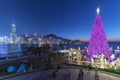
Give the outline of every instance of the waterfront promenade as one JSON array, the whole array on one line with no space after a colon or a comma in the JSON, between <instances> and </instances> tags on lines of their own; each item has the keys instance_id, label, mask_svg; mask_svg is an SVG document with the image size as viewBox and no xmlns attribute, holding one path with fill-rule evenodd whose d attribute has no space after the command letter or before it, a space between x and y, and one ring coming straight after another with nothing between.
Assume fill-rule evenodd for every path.
<instances>
[{"instance_id":1,"label":"waterfront promenade","mask_svg":"<svg viewBox=\"0 0 120 80\"><path fill-rule=\"evenodd\" d=\"M5 79L6 78L2 79L0 77L0 80L54 80L53 76L54 71L56 71L56 69L51 69L53 70L38 71L33 72L25 74L12 77L7 78ZM63 67L63 69L58 70L56 74L57 74L56 77L56 79L55 80L77 80L79 71L79 67L75 68L77 67L73 67L65 66L67 67ZM100 80L119 80L120 76L119 75L117 76L110 74L107 73L102 71L100 71L98 72ZM84 73L84 79L82 80L94 80L95 72L94 70L90 71L90 73L87 69L83 69Z\"/></svg>"},{"instance_id":2,"label":"waterfront promenade","mask_svg":"<svg viewBox=\"0 0 120 80\"><path fill-rule=\"evenodd\" d=\"M17 75L15 74L16 75L11 75L13 74L6 76L8 77L0 77L0 80L54 80L53 75L54 71L56 71L56 69L46 70L36 70L35 72L33 68L33 71L24 72ZM80 65L76 65L78 64L71 62L67 62L69 63L65 63L60 70L57 71L57 75L55 80L77 80L80 67ZM119 80L120 76L120 75L118 76L112 75L103 71L99 71L99 76L100 80ZM94 80L95 74L94 68L89 74L89 70L88 72L87 68L81 67L82 70L83 68L84 74L84 80ZM25 59L25 61L27 57L28 59L28 56L22 56L24 57L14 58L9 59L0 61L4 63L5 63L9 61L9 62L13 61L17 61L21 60L20 61ZM33 57L32 55L31 57Z\"/></svg>"}]
</instances>

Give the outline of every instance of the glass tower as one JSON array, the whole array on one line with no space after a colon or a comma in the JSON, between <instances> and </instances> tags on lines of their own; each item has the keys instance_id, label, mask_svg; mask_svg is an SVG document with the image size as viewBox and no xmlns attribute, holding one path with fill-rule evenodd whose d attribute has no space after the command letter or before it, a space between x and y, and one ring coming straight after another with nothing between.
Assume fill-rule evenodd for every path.
<instances>
[{"instance_id":1,"label":"glass tower","mask_svg":"<svg viewBox=\"0 0 120 80\"><path fill-rule=\"evenodd\" d=\"M11 37L12 43L16 43L17 39L16 32L16 25L14 24L12 24L12 28Z\"/></svg>"}]
</instances>

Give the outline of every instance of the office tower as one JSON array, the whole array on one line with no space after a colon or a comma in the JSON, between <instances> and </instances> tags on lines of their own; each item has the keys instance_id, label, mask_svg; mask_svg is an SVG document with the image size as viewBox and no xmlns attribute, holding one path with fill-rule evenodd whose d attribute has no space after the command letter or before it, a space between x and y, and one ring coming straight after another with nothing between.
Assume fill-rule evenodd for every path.
<instances>
[{"instance_id":1,"label":"office tower","mask_svg":"<svg viewBox=\"0 0 120 80\"><path fill-rule=\"evenodd\" d=\"M16 29L16 25L14 24L12 24L12 28L11 37L12 43L16 43L17 42Z\"/></svg>"}]
</instances>

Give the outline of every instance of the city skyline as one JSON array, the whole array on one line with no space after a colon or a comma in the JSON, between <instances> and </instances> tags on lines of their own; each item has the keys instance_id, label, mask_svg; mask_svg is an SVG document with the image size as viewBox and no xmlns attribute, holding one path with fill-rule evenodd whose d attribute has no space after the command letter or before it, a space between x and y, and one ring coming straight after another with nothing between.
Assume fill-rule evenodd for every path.
<instances>
[{"instance_id":1,"label":"city skyline","mask_svg":"<svg viewBox=\"0 0 120 80\"><path fill-rule=\"evenodd\" d=\"M10 0L12 1L5 0L1 0L0 3L0 12L1 10L0 17L0 25L1 27L0 32L0 36L10 36L11 28L11 24L15 24L16 26L16 34L19 36L23 34L26 34L31 35L36 32L38 34L46 35L51 33L64 38L73 39L90 39L92 29L95 17L97 13L96 12L96 8L99 6L101 10L100 14L102 17L103 22L106 34L108 39L113 40L120 39L119 35L120 35L119 29L120 29L119 24L120 18L119 13L120 15L120 10L119 6L120 2L119 0L115 0L107 1L109 0L104 1L98 0L75 0L77 1L71 0L57 0L59 1L53 0L40 0L42 1L36 0L37 1L31 0Z\"/></svg>"}]
</instances>

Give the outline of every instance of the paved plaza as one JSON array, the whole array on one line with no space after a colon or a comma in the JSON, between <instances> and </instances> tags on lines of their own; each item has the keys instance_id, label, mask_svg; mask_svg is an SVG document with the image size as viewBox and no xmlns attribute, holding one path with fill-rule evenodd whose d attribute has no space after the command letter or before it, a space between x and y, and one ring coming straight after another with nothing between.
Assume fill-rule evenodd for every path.
<instances>
[{"instance_id":1,"label":"paved plaza","mask_svg":"<svg viewBox=\"0 0 120 80\"><path fill-rule=\"evenodd\" d=\"M13 77L6 79L1 79L4 80L54 80L53 76L54 71L56 71L54 68L53 70L49 70L43 71L34 72L18 76ZM61 69L57 71L56 74L56 79L55 80L77 80L79 71L79 69ZM100 80L120 80L119 78L120 78L120 77L117 77L112 75L101 72L98 72ZM87 70L83 70L84 72L84 79L82 80L94 80L95 73L94 70L90 71L90 72Z\"/></svg>"}]
</instances>

